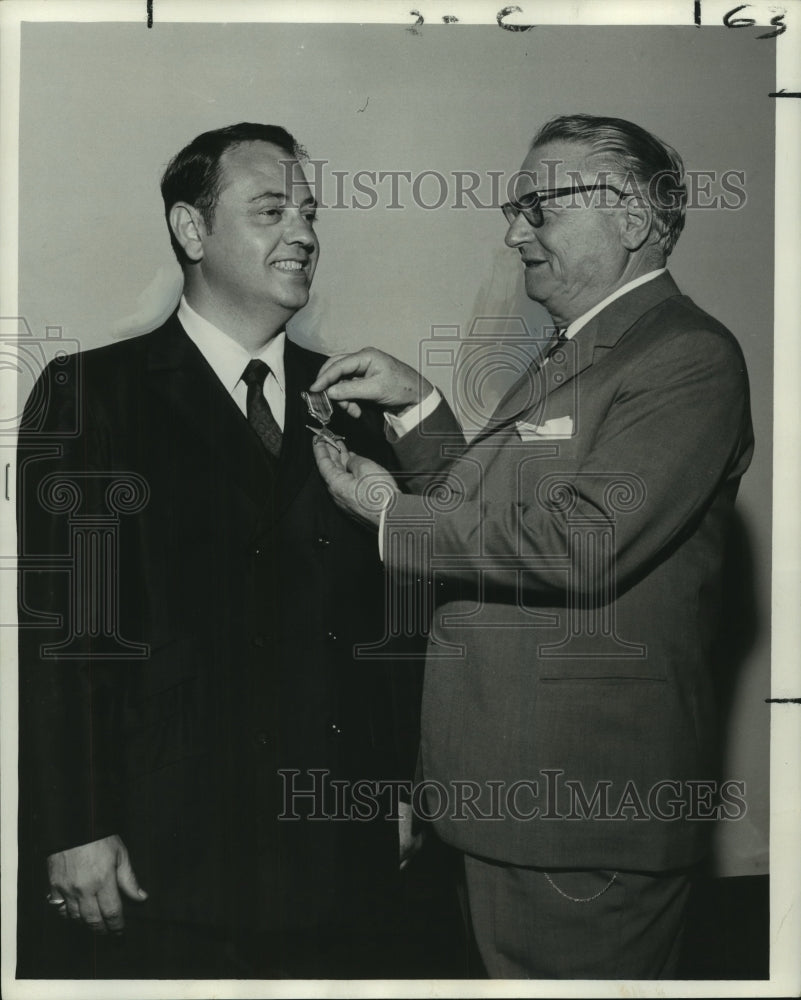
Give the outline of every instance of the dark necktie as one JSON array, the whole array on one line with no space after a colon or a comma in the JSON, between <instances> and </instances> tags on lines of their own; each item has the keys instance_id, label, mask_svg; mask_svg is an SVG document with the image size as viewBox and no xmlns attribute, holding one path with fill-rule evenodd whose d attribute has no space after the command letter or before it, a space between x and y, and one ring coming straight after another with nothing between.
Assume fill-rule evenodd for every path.
<instances>
[{"instance_id":1,"label":"dark necktie","mask_svg":"<svg viewBox=\"0 0 801 1000\"><path fill-rule=\"evenodd\" d=\"M566 342L566 328L557 328L544 346L538 358L535 358L522 376L518 378L501 399L487 425L476 437L473 443L487 436L533 402L542 395L543 384L539 373L546 361L554 351Z\"/></svg>"},{"instance_id":2,"label":"dark necktie","mask_svg":"<svg viewBox=\"0 0 801 1000\"><path fill-rule=\"evenodd\" d=\"M559 347L567 341L566 328L557 328L552 337L547 344L542 356L542 363Z\"/></svg>"},{"instance_id":3,"label":"dark necktie","mask_svg":"<svg viewBox=\"0 0 801 1000\"><path fill-rule=\"evenodd\" d=\"M247 386L247 416L250 424L256 432L269 454L277 459L281 451L282 433L263 394L264 381L270 370L266 363L254 358L248 364L241 378Z\"/></svg>"}]
</instances>

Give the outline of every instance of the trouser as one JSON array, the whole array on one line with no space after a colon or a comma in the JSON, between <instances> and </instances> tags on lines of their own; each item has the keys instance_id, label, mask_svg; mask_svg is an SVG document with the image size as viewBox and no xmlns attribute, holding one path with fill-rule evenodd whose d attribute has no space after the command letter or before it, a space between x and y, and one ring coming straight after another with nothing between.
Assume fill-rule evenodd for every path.
<instances>
[{"instance_id":1,"label":"trouser","mask_svg":"<svg viewBox=\"0 0 801 1000\"><path fill-rule=\"evenodd\" d=\"M292 932L220 927L128 916L123 935L95 935L81 924L51 915L45 932L41 937L42 952L27 958L17 974L22 979L317 979L402 977L405 970L404 954L391 927L376 922L369 926L344 922L341 926L312 928Z\"/></svg>"},{"instance_id":2,"label":"trouser","mask_svg":"<svg viewBox=\"0 0 801 1000\"><path fill-rule=\"evenodd\" d=\"M469 915L480 956L490 977L518 979L667 979L675 976L679 958L685 908L690 890L692 869L655 873L602 870L547 870L531 867L517 867L465 854L465 869Z\"/></svg>"},{"instance_id":3,"label":"trouser","mask_svg":"<svg viewBox=\"0 0 801 1000\"><path fill-rule=\"evenodd\" d=\"M122 938L97 942L95 974L98 978L262 979L383 977L397 974L385 927L359 925L310 929L293 933L204 927L170 922L131 919Z\"/></svg>"}]
</instances>

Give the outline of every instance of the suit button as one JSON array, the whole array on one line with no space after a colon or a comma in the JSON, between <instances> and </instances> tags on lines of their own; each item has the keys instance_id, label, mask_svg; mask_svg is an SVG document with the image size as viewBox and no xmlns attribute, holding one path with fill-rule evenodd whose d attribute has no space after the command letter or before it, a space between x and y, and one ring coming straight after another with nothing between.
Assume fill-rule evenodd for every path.
<instances>
[{"instance_id":1,"label":"suit button","mask_svg":"<svg viewBox=\"0 0 801 1000\"><path fill-rule=\"evenodd\" d=\"M327 548L330 544L330 539L324 535L320 535L315 538L314 544L316 548Z\"/></svg>"},{"instance_id":2,"label":"suit button","mask_svg":"<svg viewBox=\"0 0 801 1000\"><path fill-rule=\"evenodd\" d=\"M327 735L333 738L338 738L342 736L342 731L340 727L337 723L333 721L329 721L326 727Z\"/></svg>"},{"instance_id":3,"label":"suit button","mask_svg":"<svg viewBox=\"0 0 801 1000\"><path fill-rule=\"evenodd\" d=\"M255 732L253 737L254 743L258 746L267 746L270 742L270 734L265 731Z\"/></svg>"},{"instance_id":4,"label":"suit button","mask_svg":"<svg viewBox=\"0 0 801 1000\"><path fill-rule=\"evenodd\" d=\"M256 635L252 638L252 642L255 647L262 648L265 646L266 642L265 637L262 634Z\"/></svg>"},{"instance_id":5,"label":"suit button","mask_svg":"<svg viewBox=\"0 0 801 1000\"><path fill-rule=\"evenodd\" d=\"M338 636L333 632L329 631L326 635L326 639L331 642L337 642Z\"/></svg>"}]
</instances>

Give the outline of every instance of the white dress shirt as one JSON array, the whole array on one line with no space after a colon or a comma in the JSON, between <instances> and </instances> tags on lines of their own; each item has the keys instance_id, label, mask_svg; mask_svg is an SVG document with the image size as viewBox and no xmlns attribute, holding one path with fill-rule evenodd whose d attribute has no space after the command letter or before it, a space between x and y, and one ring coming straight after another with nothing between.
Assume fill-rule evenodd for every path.
<instances>
[{"instance_id":1,"label":"white dress shirt","mask_svg":"<svg viewBox=\"0 0 801 1000\"><path fill-rule=\"evenodd\" d=\"M647 273L627 283L619 288L571 323L566 329L565 334L566 338L570 339L596 315L612 302L638 287L653 279L667 270L663 267Z\"/></svg>"},{"instance_id":2,"label":"white dress shirt","mask_svg":"<svg viewBox=\"0 0 801 1000\"><path fill-rule=\"evenodd\" d=\"M278 332L257 354L252 355L236 341L196 312L182 295L177 316L188 336L198 348L243 414L247 417L247 387L241 378L250 360L258 359L267 364L270 370L264 382L264 396L279 427L283 431L285 419L286 397L284 358L285 331Z\"/></svg>"}]
</instances>

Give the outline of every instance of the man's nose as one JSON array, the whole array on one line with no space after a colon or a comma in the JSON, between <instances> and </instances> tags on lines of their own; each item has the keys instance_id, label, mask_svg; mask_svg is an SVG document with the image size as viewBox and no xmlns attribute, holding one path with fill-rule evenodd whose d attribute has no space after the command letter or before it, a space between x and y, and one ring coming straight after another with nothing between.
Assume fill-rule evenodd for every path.
<instances>
[{"instance_id":1,"label":"man's nose","mask_svg":"<svg viewBox=\"0 0 801 1000\"><path fill-rule=\"evenodd\" d=\"M301 212L287 214L287 222L283 236L286 243L303 246L310 254L317 246L317 238L310 220L304 217Z\"/></svg>"},{"instance_id":2,"label":"man's nose","mask_svg":"<svg viewBox=\"0 0 801 1000\"><path fill-rule=\"evenodd\" d=\"M530 241L535 236L533 228L521 212L509 226L504 241L507 246L511 248L517 248Z\"/></svg>"}]
</instances>

